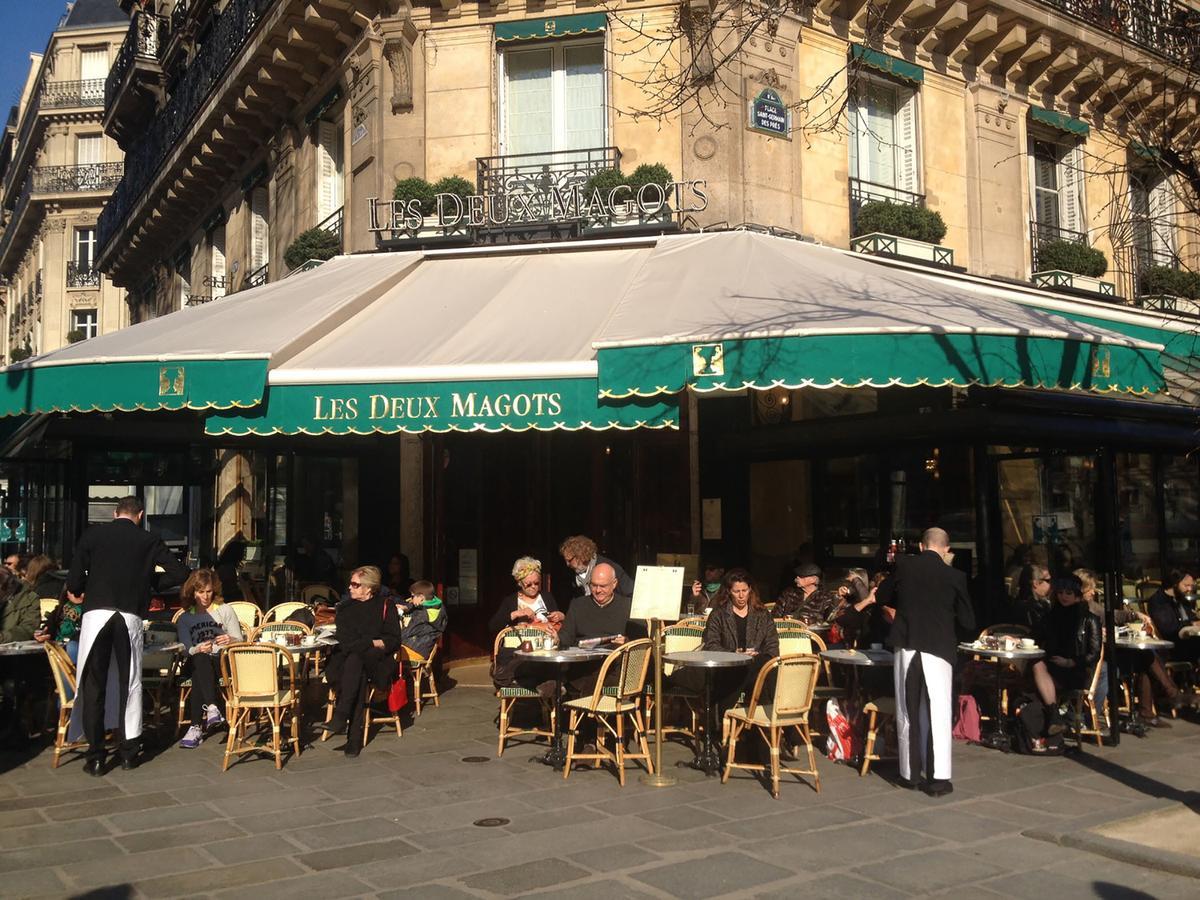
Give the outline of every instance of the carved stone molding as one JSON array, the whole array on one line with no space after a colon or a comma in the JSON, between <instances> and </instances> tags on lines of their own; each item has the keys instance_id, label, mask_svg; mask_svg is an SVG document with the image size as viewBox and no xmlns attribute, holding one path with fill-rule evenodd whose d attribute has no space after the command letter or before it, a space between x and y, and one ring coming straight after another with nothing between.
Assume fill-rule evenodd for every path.
<instances>
[{"instance_id":1,"label":"carved stone molding","mask_svg":"<svg viewBox=\"0 0 1200 900\"><path fill-rule=\"evenodd\" d=\"M393 84L391 99L391 107L393 114L412 111L414 103L413 60L413 49L417 36L417 30L410 19L405 19L401 29L386 36L383 48L384 55L391 71Z\"/></svg>"}]
</instances>

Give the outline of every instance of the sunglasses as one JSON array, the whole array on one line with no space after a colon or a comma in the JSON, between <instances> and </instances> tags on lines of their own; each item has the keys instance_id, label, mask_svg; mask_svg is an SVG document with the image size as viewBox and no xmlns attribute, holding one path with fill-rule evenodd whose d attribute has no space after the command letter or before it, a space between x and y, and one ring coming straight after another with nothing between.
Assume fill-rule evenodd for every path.
<instances>
[{"instance_id":1,"label":"sunglasses","mask_svg":"<svg viewBox=\"0 0 1200 900\"><path fill-rule=\"evenodd\" d=\"M357 582L351 581L349 583L349 587L354 588L362 587L363 586L361 582Z\"/></svg>"}]
</instances>

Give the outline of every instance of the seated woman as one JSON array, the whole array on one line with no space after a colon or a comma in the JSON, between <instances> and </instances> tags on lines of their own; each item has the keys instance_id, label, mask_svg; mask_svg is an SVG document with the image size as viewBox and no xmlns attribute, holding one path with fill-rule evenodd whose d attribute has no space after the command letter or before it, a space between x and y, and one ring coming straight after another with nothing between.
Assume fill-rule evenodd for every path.
<instances>
[{"instance_id":1,"label":"seated woman","mask_svg":"<svg viewBox=\"0 0 1200 900\"><path fill-rule=\"evenodd\" d=\"M222 647L245 639L240 622L234 610L222 602L221 580L212 569L199 569L190 574L181 589L180 596L184 611L176 622L177 636L189 654L182 676L193 681L188 703L192 723L180 742L180 747L189 749L198 748L206 732L226 722L221 709L223 698L219 686L219 655Z\"/></svg>"},{"instance_id":2,"label":"seated woman","mask_svg":"<svg viewBox=\"0 0 1200 900\"><path fill-rule=\"evenodd\" d=\"M79 644L79 634L83 611L83 596L76 597L61 586L58 605L48 614L40 630L35 633L34 638L40 642L53 641L62 645L73 663L77 663Z\"/></svg>"},{"instance_id":3,"label":"seated woman","mask_svg":"<svg viewBox=\"0 0 1200 900\"><path fill-rule=\"evenodd\" d=\"M338 647L329 660L327 671L328 683L336 690L337 700L331 720L317 727L334 735L349 730L345 753L349 757L358 757L363 741L364 707L368 684L387 691L399 674L394 655L400 646L401 632L397 606L381 594L381 571L372 565L353 570L349 582L350 599L339 604L336 611Z\"/></svg>"},{"instance_id":4,"label":"seated woman","mask_svg":"<svg viewBox=\"0 0 1200 900\"><path fill-rule=\"evenodd\" d=\"M542 578L542 566L539 560L526 556L517 559L512 568L512 575L516 583L517 591L504 598L489 621L490 631L495 635L509 626L524 625L539 626L554 632L564 619L552 594L541 590ZM509 687L519 682L532 689L544 673L541 667L525 665L516 659L514 648L500 647L493 665L493 681L497 687ZM530 669L527 676L520 669Z\"/></svg>"},{"instance_id":5,"label":"seated woman","mask_svg":"<svg viewBox=\"0 0 1200 900\"><path fill-rule=\"evenodd\" d=\"M58 574L58 568L53 559L41 553L30 560L24 579L37 596L42 599L59 598L66 579Z\"/></svg>"},{"instance_id":6,"label":"seated woman","mask_svg":"<svg viewBox=\"0 0 1200 900\"><path fill-rule=\"evenodd\" d=\"M410 616L409 621L404 625L402 643L408 650L423 657L428 657L447 627L448 619L441 599L436 596L434 585L428 581L416 581L412 587L412 596L407 600L396 603L397 610L403 616Z\"/></svg>"},{"instance_id":7,"label":"seated woman","mask_svg":"<svg viewBox=\"0 0 1200 900\"><path fill-rule=\"evenodd\" d=\"M0 643L23 641L31 640L38 629L41 617L39 596L20 577L8 571L0 571Z\"/></svg>"},{"instance_id":8,"label":"seated woman","mask_svg":"<svg viewBox=\"0 0 1200 900\"><path fill-rule=\"evenodd\" d=\"M1063 693L1088 688L1102 649L1102 629L1100 621L1083 601L1082 583L1078 577L1072 575L1056 579L1053 585L1054 602L1035 632L1035 640L1047 655L1033 664L1032 671L1039 696L1047 708L1047 734L1060 734L1064 729L1058 709L1058 701Z\"/></svg>"}]
</instances>

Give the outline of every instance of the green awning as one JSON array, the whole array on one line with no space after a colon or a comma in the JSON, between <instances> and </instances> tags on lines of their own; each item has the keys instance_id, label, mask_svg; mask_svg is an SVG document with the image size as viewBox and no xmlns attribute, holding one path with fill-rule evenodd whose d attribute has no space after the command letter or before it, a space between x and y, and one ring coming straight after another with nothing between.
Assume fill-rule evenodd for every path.
<instances>
[{"instance_id":1,"label":"green awning","mask_svg":"<svg viewBox=\"0 0 1200 900\"><path fill-rule=\"evenodd\" d=\"M834 334L743 339L712 342L600 348L598 354L601 396L612 398L661 396L689 387L697 391L814 387L967 386L971 385L1085 390L1100 393L1151 394L1164 389L1164 378L1155 352L1123 345L1016 335L922 333Z\"/></svg>"},{"instance_id":2,"label":"green awning","mask_svg":"<svg viewBox=\"0 0 1200 900\"><path fill-rule=\"evenodd\" d=\"M851 58L858 60L864 65L890 75L913 83L920 84L924 82L924 72L923 68L906 60L888 55L859 44L850 44Z\"/></svg>"},{"instance_id":3,"label":"green awning","mask_svg":"<svg viewBox=\"0 0 1200 900\"><path fill-rule=\"evenodd\" d=\"M1160 161L1161 155L1161 151L1156 147L1150 147L1136 140L1130 140L1129 149L1139 158L1156 162Z\"/></svg>"},{"instance_id":4,"label":"green awning","mask_svg":"<svg viewBox=\"0 0 1200 900\"><path fill-rule=\"evenodd\" d=\"M1061 131L1085 137L1090 133L1090 128L1087 123L1064 114L1036 106L1030 106L1030 118L1037 122L1044 124Z\"/></svg>"},{"instance_id":5,"label":"green awning","mask_svg":"<svg viewBox=\"0 0 1200 900\"><path fill-rule=\"evenodd\" d=\"M0 416L48 412L219 409L254 406L260 402L266 385L268 363L267 359L205 359L201 360L88 362L75 364L11 366L0 373Z\"/></svg>"},{"instance_id":6,"label":"green awning","mask_svg":"<svg viewBox=\"0 0 1200 900\"><path fill-rule=\"evenodd\" d=\"M532 40L573 36L591 33L602 33L606 27L606 13L588 13L519 21L499 23L495 25L495 38L497 42Z\"/></svg>"},{"instance_id":7,"label":"green awning","mask_svg":"<svg viewBox=\"0 0 1200 900\"><path fill-rule=\"evenodd\" d=\"M332 434L406 433L462 431L592 430L677 427L679 419L677 398L612 401L598 399L599 387L596 378L563 378L557 379L500 380L452 382L313 385L282 384L269 387L264 405L254 410L220 412L207 418L206 433L213 435Z\"/></svg>"}]
</instances>

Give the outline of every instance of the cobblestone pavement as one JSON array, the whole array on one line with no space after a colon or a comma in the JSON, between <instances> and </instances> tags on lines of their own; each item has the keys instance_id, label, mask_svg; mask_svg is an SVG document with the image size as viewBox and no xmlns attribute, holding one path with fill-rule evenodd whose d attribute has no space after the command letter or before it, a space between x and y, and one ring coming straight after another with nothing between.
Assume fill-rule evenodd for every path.
<instances>
[{"instance_id":1,"label":"cobblestone pavement","mask_svg":"<svg viewBox=\"0 0 1200 900\"><path fill-rule=\"evenodd\" d=\"M954 795L936 800L889 785L895 764L883 763L867 777L821 759L822 791L785 779L778 802L748 775L727 783L669 765L680 783L664 790L643 786L634 774L623 789L609 771L576 771L569 780L532 761L533 749L516 746L495 758L495 700L487 689L459 686L398 736L378 732L357 760L344 759L339 738L313 744L278 772L268 758L251 757L222 774L220 737L191 752L169 746L135 770L89 779L77 758L52 771L49 754L0 757L0 895L11 896L153 897L235 895L255 898L568 896L575 900L622 897L895 897L944 893L959 897L1197 897L1200 885L1181 865L1150 859L1155 868L1123 862L1132 843L1099 847L1103 855L1080 848L1097 823L1163 810L1198 809L1200 726L1184 720L1143 740L1126 736L1119 748L1089 748L1071 757L1038 760L956 745ZM689 755L683 747L670 744L664 754L671 764ZM488 817L508 820L497 828L472 824Z\"/></svg>"}]
</instances>

